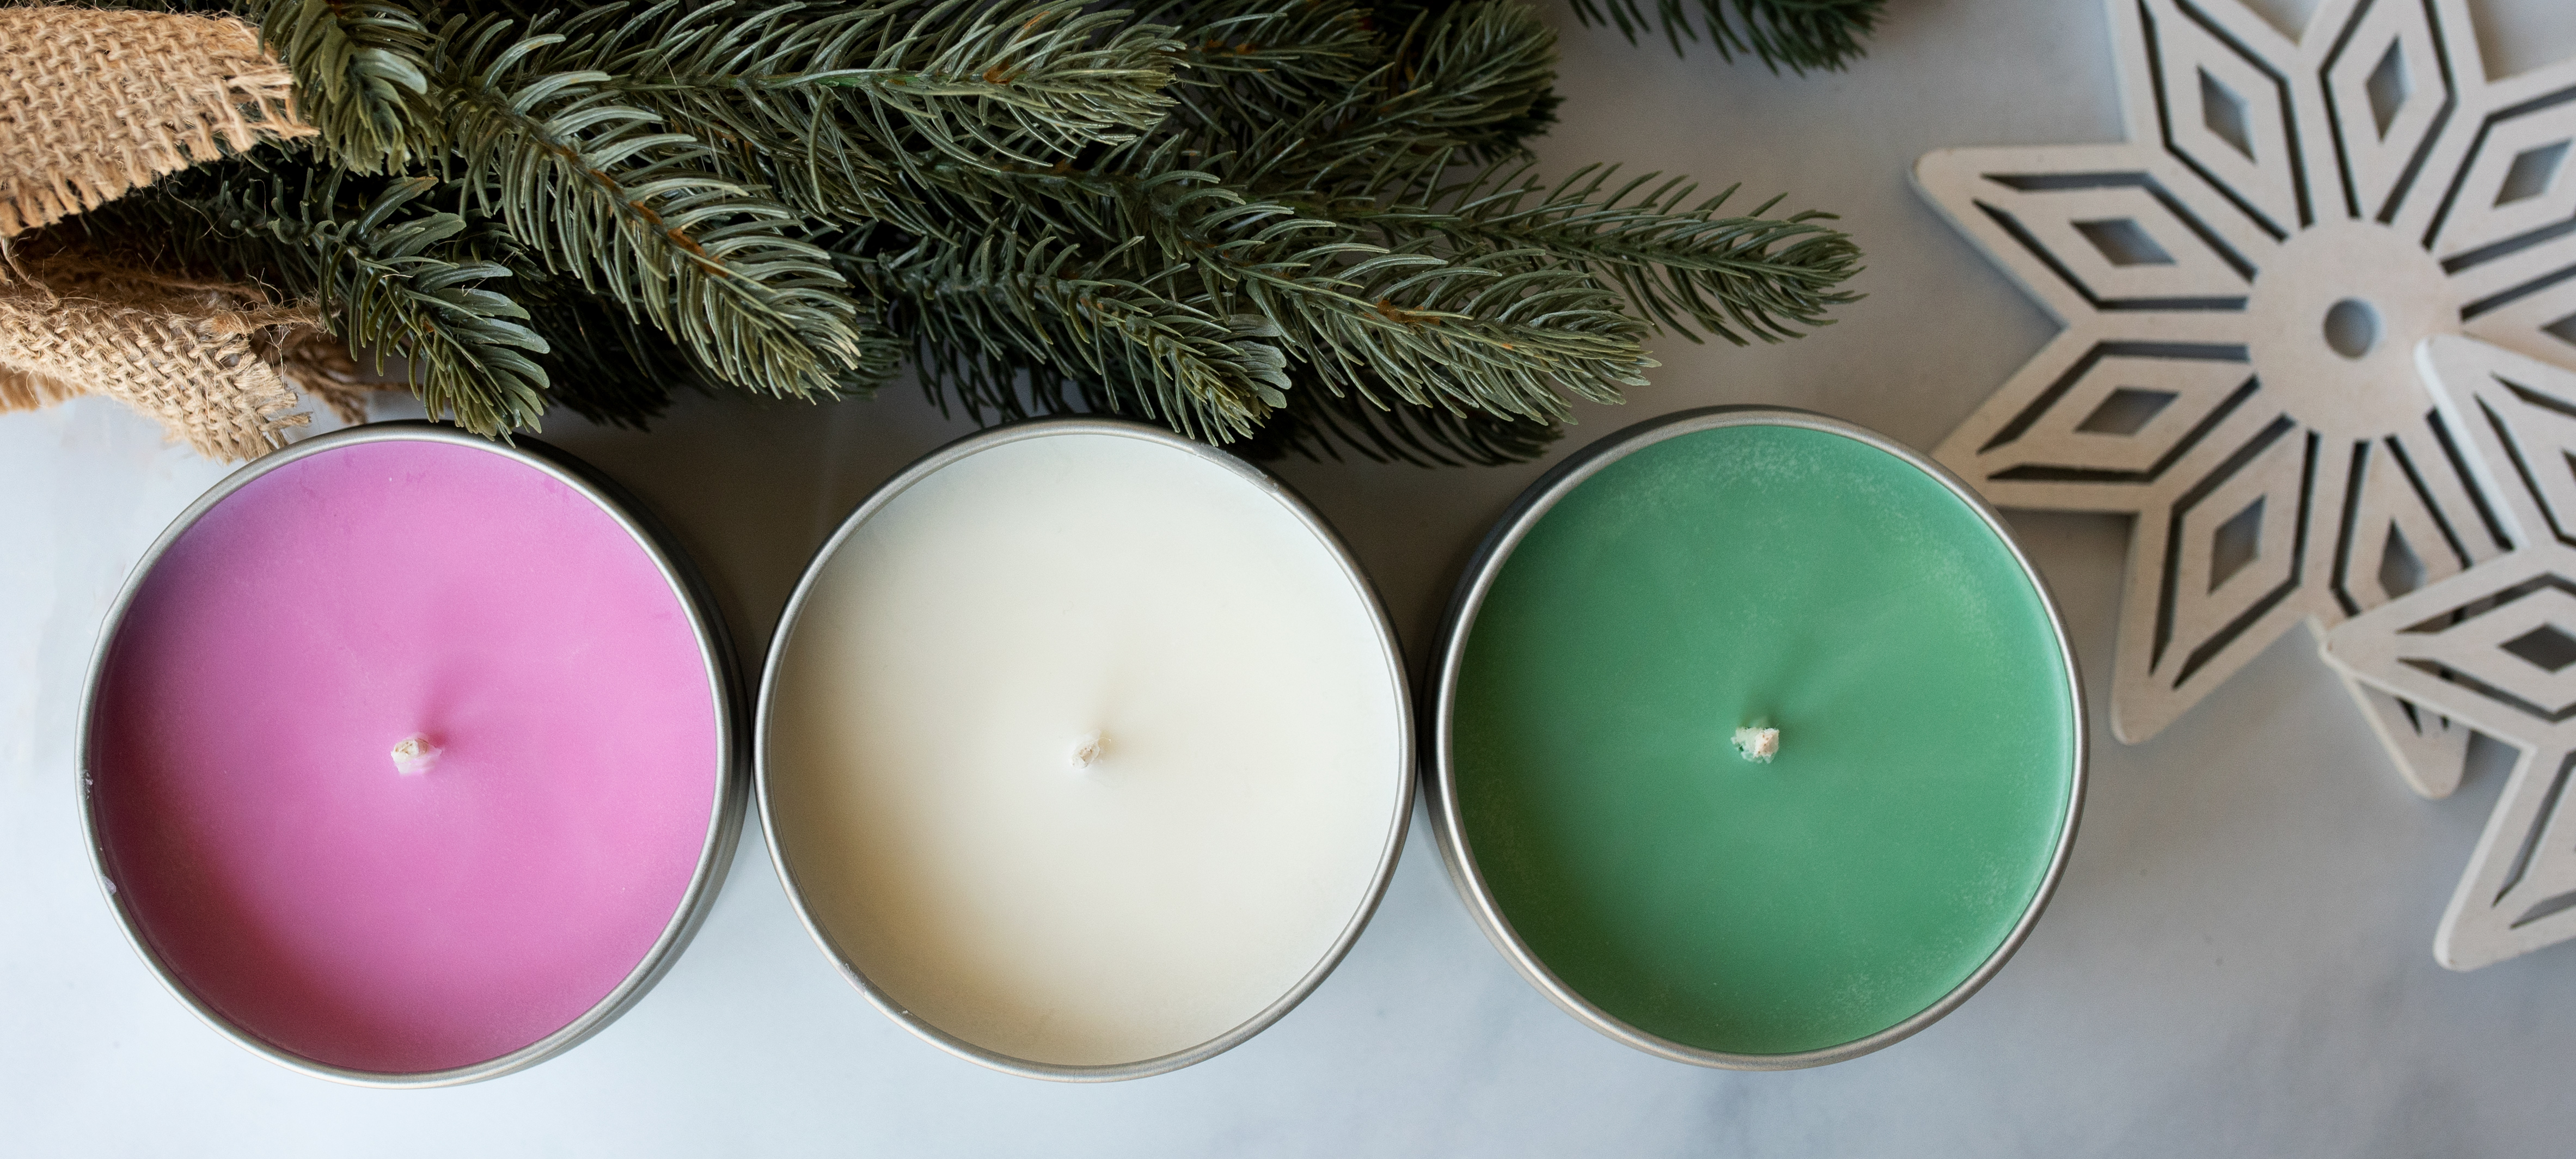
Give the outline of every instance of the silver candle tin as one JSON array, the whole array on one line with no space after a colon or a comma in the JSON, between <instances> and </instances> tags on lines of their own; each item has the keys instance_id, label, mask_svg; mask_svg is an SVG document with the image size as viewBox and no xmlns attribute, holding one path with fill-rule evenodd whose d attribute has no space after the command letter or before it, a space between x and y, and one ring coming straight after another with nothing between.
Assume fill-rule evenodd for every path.
<instances>
[{"instance_id":1,"label":"silver candle tin","mask_svg":"<svg viewBox=\"0 0 2576 1159\"><path fill-rule=\"evenodd\" d=\"M998 426L959 439L922 457L873 492L816 552L781 616L765 663L753 733L756 795L771 860L799 918L818 947L879 1012L923 1040L957 1057L1017 1076L1067 1082L1108 1082L1159 1075L1210 1059L1245 1042L1289 1013L1324 981L1363 932L1387 890L1404 845L1414 798L1412 710L1401 650L1373 584L1328 523L1277 477L1228 453L1142 422L1082 416L1031 419ZM1400 784L1372 882L1351 922L1312 969L1268 1007L1217 1037L1181 1051L1130 1063L1090 1066L1043 1063L999 1053L963 1040L917 1016L876 984L836 945L810 909L779 836L772 797L769 735L779 666L818 573L858 528L915 483L974 454L1013 442L1070 434L1110 435L1141 440L1181 450L1224 469L1260 489L1296 517L1327 547L1369 610L1398 702L1399 751L1408 754L1387 772Z\"/></svg>"},{"instance_id":2,"label":"silver candle tin","mask_svg":"<svg viewBox=\"0 0 2576 1159\"><path fill-rule=\"evenodd\" d=\"M1785 408L1733 406L1683 411L1629 427L1593 443L1551 469L1521 494L1485 537L1467 566L1444 617L1435 655L1429 752L1424 770L1433 835L1453 883L1480 929L1523 978L1555 1004L1595 1031L1649 1054L1702 1066L1741 1070L1789 1070L1840 1062L1877 1051L1919 1032L1957 1008L1994 976L2023 942L2051 898L2065 867L2078 826L2085 791L2088 739L2081 679L2057 604L2040 574L1992 508L1958 477L1909 447L1863 427L1814 413ZM1709 1050L1678 1043L1632 1026L1599 1008L1555 976L1518 935L1500 910L1464 834L1455 773L1454 705L1466 644L1481 605L1516 546L1559 501L1601 470L1634 452L1673 437L1741 425L1788 426L1845 436L1895 456L1938 482L1968 506L2011 552L2048 614L2072 702L2073 764L2067 812L2040 886L2011 932L1982 964L1942 999L1900 1023L1856 1041L1793 1054L1744 1054Z\"/></svg>"},{"instance_id":3,"label":"silver candle tin","mask_svg":"<svg viewBox=\"0 0 2576 1159\"><path fill-rule=\"evenodd\" d=\"M520 1071L567 1051L597 1033L636 1004L671 967L712 908L730 866L747 806L749 781L741 747L743 691L725 622L706 584L667 529L624 489L572 455L530 438L506 445L435 423L405 420L352 427L307 439L246 464L198 498L156 540L131 572L110 610L93 650L79 727L78 786L85 835L105 897L133 948L168 990L204 1022L240 1046L283 1067L336 1082L374 1088L430 1088L472 1083ZM678 908L649 952L607 996L568 1024L536 1042L498 1058L448 1070L396 1073L352 1070L320 1062L270 1044L210 1008L180 981L154 951L111 881L91 789L96 743L93 716L113 645L142 582L172 545L208 511L255 479L297 460L355 444L396 441L442 442L507 457L543 472L580 494L613 517L649 555L688 612L716 707L717 787L697 866Z\"/></svg>"}]
</instances>

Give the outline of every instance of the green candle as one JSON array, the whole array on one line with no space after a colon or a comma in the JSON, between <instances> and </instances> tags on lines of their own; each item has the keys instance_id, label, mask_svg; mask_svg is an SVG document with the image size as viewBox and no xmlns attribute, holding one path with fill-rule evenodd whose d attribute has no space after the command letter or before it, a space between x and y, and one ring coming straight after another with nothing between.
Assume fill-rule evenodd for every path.
<instances>
[{"instance_id":1,"label":"green candle","mask_svg":"<svg viewBox=\"0 0 2576 1159\"><path fill-rule=\"evenodd\" d=\"M1461 602L1468 626L1449 652L1443 846L1508 931L1562 988L1669 1054L1838 1057L1957 999L2016 943L2060 863L2081 776L2079 703L2058 625L2038 582L1988 515L1914 460L1857 429L1788 411L1689 414L1620 435L1572 475L1537 487L1481 599ZM1777 728L1776 755L1760 761L1756 731ZM1769 1065L1762 1058L1697 1058L1725 1065Z\"/></svg>"}]
</instances>

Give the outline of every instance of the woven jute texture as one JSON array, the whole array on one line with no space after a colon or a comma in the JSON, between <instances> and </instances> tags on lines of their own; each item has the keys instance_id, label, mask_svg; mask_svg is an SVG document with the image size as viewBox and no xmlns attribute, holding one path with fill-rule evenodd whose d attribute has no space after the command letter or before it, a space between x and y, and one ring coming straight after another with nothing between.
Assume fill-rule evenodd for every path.
<instances>
[{"instance_id":1,"label":"woven jute texture","mask_svg":"<svg viewBox=\"0 0 2576 1159\"><path fill-rule=\"evenodd\" d=\"M348 356L317 329L317 311L279 305L249 286L184 281L92 261L75 253L28 260L22 278L0 279L0 410L29 409L87 393L113 397L159 420L170 436L213 458L249 458L283 445L285 431L311 421L281 366L344 417L363 403L364 389L341 375Z\"/></svg>"},{"instance_id":2,"label":"woven jute texture","mask_svg":"<svg viewBox=\"0 0 2576 1159\"><path fill-rule=\"evenodd\" d=\"M0 240L94 207L162 175L270 140L310 136L316 131L294 117L290 74L261 44L253 26L229 17L41 7L0 7Z\"/></svg>"}]
</instances>

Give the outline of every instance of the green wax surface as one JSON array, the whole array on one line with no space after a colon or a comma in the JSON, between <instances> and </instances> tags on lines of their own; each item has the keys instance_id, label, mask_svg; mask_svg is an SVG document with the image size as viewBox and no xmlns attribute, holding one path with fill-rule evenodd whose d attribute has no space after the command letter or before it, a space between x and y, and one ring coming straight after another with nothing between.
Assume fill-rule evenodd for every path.
<instances>
[{"instance_id":1,"label":"green wax surface","mask_svg":"<svg viewBox=\"0 0 2576 1159\"><path fill-rule=\"evenodd\" d=\"M1750 424L1678 435L1627 455L1564 495L1512 552L1473 621L1453 714L1456 792L1470 851L1508 922L1555 976L1604 1011L1638 1029L1693 1048L1782 1055L1842 1045L1888 1028L1940 1001L1994 953L2035 898L2066 819L2076 764L2070 688L2044 602L2007 545L1962 500L1906 461L1841 434ZM1747 762L1730 743L1737 726L1765 720L1783 734L1774 763Z\"/></svg>"}]
</instances>

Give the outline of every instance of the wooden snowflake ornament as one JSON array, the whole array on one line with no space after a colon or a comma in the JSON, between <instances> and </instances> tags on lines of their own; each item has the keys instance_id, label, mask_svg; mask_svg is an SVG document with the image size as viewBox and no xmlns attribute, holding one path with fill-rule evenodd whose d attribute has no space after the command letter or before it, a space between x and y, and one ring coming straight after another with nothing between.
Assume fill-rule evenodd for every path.
<instances>
[{"instance_id":1,"label":"wooden snowflake ornament","mask_svg":"<svg viewBox=\"0 0 2576 1159\"><path fill-rule=\"evenodd\" d=\"M2326 658L2355 678L2453 716L2521 749L2519 758L2436 934L2435 957L2450 969L2471 969L2576 936L2576 805L2564 796L2576 758L2576 373L2463 338L2443 337L2426 342L2420 355L2446 420L2493 503L2491 514L2516 549L2349 620L2326 636Z\"/></svg>"},{"instance_id":2,"label":"wooden snowflake ornament","mask_svg":"<svg viewBox=\"0 0 2576 1159\"><path fill-rule=\"evenodd\" d=\"M2129 144L1941 151L1923 157L1915 173L1922 192L2066 326L1935 452L2000 506L2135 514L2112 695L2113 731L2131 743L2155 734L2298 622L2327 627L2506 550L2411 359L2419 339L2462 332L2544 359L2576 362L2576 180L2567 155L2576 135L2576 62L2489 83L2462 0L2324 0L2297 42L2231 0L2110 0ZM2468 734L2435 714L2355 686L2416 789L2437 797L2457 783Z\"/></svg>"}]
</instances>

